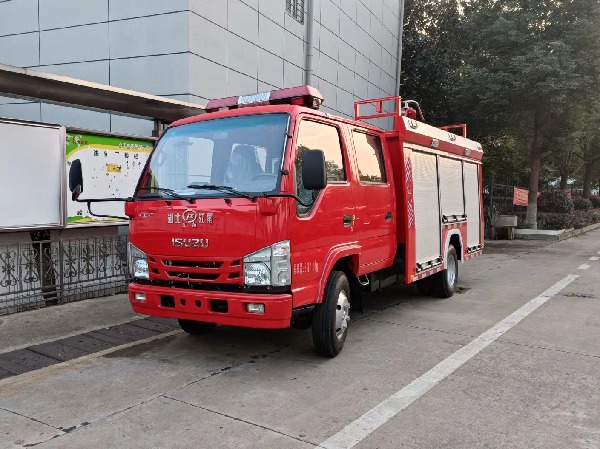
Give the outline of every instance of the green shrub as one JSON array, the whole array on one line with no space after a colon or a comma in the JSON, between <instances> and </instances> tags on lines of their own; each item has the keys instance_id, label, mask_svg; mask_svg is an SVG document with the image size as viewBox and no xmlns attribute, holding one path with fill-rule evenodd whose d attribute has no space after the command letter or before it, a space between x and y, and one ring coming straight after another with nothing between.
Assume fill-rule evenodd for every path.
<instances>
[{"instance_id":1,"label":"green shrub","mask_svg":"<svg viewBox=\"0 0 600 449\"><path fill-rule=\"evenodd\" d=\"M600 208L600 196L598 195L593 195L589 197L589 199L591 202L593 208Z\"/></svg>"},{"instance_id":2,"label":"green shrub","mask_svg":"<svg viewBox=\"0 0 600 449\"><path fill-rule=\"evenodd\" d=\"M573 201L574 205L574 209L577 211L588 211L592 209L592 203L589 199L583 198L575 198Z\"/></svg>"},{"instance_id":3,"label":"green shrub","mask_svg":"<svg viewBox=\"0 0 600 449\"><path fill-rule=\"evenodd\" d=\"M592 224L595 224L600 223L600 211L596 210L594 210L590 212Z\"/></svg>"},{"instance_id":4,"label":"green shrub","mask_svg":"<svg viewBox=\"0 0 600 449\"><path fill-rule=\"evenodd\" d=\"M592 216L592 212L579 210L578 211L574 211L573 216L573 225L576 229L580 229L593 223Z\"/></svg>"},{"instance_id":5,"label":"green shrub","mask_svg":"<svg viewBox=\"0 0 600 449\"><path fill-rule=\"evenodd\" d=\"M539 212L552 213L571 213L574 209L574 204L572 199L563 191L557 190L555 191L545 191L539 196L537 204Z\"/></svg>"},{"instance_id":6,"label":"green shrub","mask_svg":"<svg viewBox=\"0 0 600 449\"><path fill-rule=\"evenodd\" d=\"M557 230L573 228L574 226L574 217L573 213L554 213L542 212L537 214L537 219L538 229L543 230Z\"/></svg>"}]
</instances>

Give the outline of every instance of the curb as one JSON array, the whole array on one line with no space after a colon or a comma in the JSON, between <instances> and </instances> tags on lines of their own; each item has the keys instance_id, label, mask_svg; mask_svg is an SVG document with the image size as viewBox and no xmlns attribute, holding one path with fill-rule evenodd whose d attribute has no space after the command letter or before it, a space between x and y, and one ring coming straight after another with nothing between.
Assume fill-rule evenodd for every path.
<instances>
[{"instance_id":1,"label":"curb","mask_svg":"<svg viewBox=\"0 0 600 449\"><path fill-rule=\"evenodd\" d=\"M589 225L583 228L574 230L572 236L576 236L584 234L592 230L594 230L600 228L600 223L596 223L596 224Z\"/></svg>"},{"instance_id":2,"label":"curb","mask_svg":"<svg viewBox=\"0 0 600 449\"><path fill-rule=\"evenodd\" d=\"M581 235L593 230L600 228L600 222L595 224L589 225L580 229L568 229L560 230L555 234L547 234L542 231L539 233L534 232L525 234L519 234L517 229L515 235L516 239L525 240L542 240L554 242L565 240L569 238Z\"/></svg>"}]
</instances>

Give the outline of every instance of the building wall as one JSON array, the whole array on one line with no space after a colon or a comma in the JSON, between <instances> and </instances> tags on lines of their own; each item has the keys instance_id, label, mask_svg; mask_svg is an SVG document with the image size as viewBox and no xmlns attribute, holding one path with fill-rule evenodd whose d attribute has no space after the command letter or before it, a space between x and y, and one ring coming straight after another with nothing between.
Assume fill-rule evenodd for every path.
<instances>
[{"instance_id":1,"label":"building wall","mask_svg":"<svg viewBox=\"0 0 600 449\"><path fill-rule=\"evenodd\" d=\"M0 63L24 67L203 104L212 98L250 93L304 84L305 75L307 20L302 24L286 12L286 0L0 0ZM396 57L398 52L399 0L314 0L314 16L312 42L314 50L314 85L325 95L325 110L338 115L352 115L352 101L395 94ZM153 126L149 121L31 101L0 97L0 116L58 123L71 126L125 133L149 135Z\"/></svg>"}]
</instances>

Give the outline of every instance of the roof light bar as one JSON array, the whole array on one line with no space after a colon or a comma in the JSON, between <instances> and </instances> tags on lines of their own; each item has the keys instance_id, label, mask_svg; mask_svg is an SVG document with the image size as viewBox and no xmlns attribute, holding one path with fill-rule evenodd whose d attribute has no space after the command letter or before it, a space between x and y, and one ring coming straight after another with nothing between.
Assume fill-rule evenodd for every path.
<instances>
[{"instance_id":1,"label":"roof light bar","mask_svg":"<svg viewBox=\"0 0 600 449\"><path fill-rule=\"evenodd\" d=\"M281 89L249 95L230 97L221 99L211 100L206 107L206 112L213 112L226 109L235 109L243 107L273 104L287 104L300 105L318 110L323 101L323 96L319 90L310 86L301 86L297 87Z\"/></svg>"}]
</instances>

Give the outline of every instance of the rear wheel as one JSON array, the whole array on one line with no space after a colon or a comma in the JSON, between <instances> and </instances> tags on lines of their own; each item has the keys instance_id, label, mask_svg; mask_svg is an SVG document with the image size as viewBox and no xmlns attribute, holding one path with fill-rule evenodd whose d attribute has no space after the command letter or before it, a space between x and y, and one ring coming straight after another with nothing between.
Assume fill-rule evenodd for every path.
<instances>
[{"instance_id":1,"label":"rear wheel","mask_svg":"<svg viewBox=\"0 0 600 449\"><path fill-rule=\"evenodd\" d=\"M335 357L341 352L347 335L347 330L350 318L350 288L348 280L345 274L340 271L333 271L329 277L325 289L322 303L317 306L313 314L313 321L312 328L313 342L316 350L319 354L330 357Z\"/></svg>"},{"instance_id":2,"label":"rear wheel","mask_svg":"<svg viewBox=\"0 0 600 449\"><path fill-rule=\"evenodd\" d=\"M216 327L216 323L202 322L198 321L188 320L179 319L178 322L182 330L187 333L193 335L202 335L207 333L211 331Z\"/></svg>"},{"instance_id":3,"label":"rear wheel","mask_svg":"<svg viewBox=\"0 0 600 449\"><path fill-rule=\"evenodd\" d=\"M457 253L453 245L449 245L446 258L446 269L432 277L434 283L436 295L443 298L449 298L453 296L456 290L458 277L458 258Z\"/></svg>"}]
</instances>

